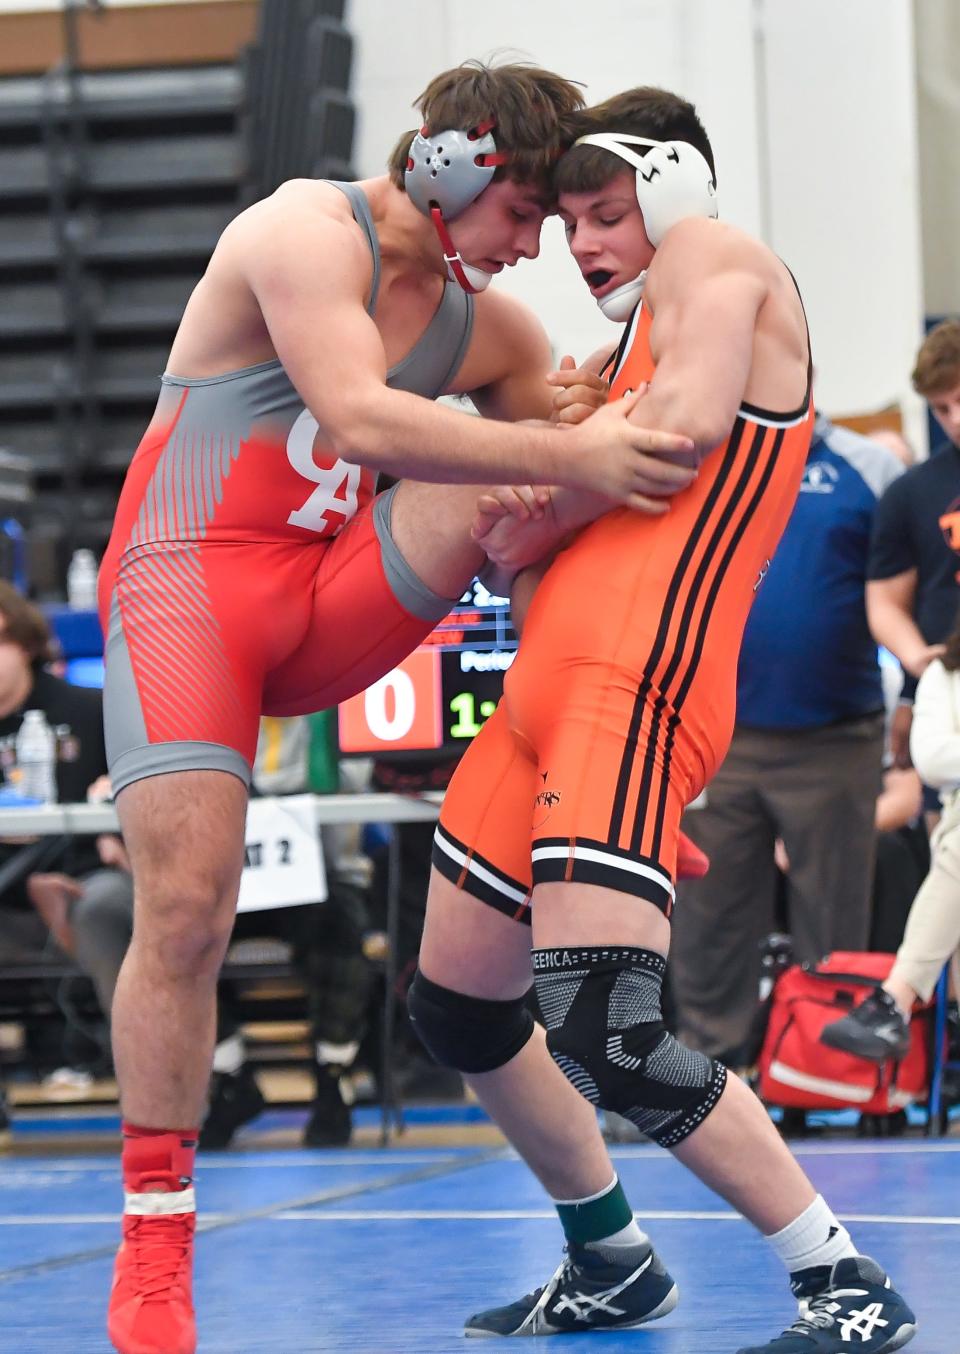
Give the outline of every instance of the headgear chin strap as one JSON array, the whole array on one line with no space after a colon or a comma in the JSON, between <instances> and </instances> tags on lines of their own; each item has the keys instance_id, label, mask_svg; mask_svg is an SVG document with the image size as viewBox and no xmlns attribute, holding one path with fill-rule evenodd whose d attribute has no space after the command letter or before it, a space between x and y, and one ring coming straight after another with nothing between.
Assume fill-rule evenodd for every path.
<instances>
[{"instance_id":1,"label":"headgear chin strap","mask_svg":"<svg viewBox=\"0 0 960 1354\"><path fill-rule=\"evenodd\" d=\"M489 284L492 279L492 274L467 263L462 259L453 242L439 207L433 204L429 213L440 241L449 279L458 283L465 292L476 293L483 291Z\"/></svg>"},{"instance_id":2,"label":"headgear chin strap","mask_svg":"<svg viewBox=\"0 0 960 1354\"><path fill-rule=\"evenodd\" d=\"M447 225L478 197L492 180L497 166L507 162L508 156L497 150L492 130L496 123L490 118L470 131L452 129L431 136L425 127L414 137L410 147L404 179L407 194L415 206L432 220L440 241L449 277L469 293L482 291L491 281L492 274L464 262L453 243Z\"/></svg>"},{"instance_id":3,"label":"headgear chin strap","mask_svg":"<svg viewBox=\"0 0 960 1354\"><path fill-rule=\"evenodd\" d=\"M636 168L636 194L648 239L655 248L659 247L668 230L679 221L690 216L716 218L718 214L715 183L707 160L695 146L683 141L660 141L621 133L596 133L581 137L574 144L596 145L620 157ZM625 321L642 297L647 274L645 269L639 276L597 301L606 318L619 322ZM629 149L632 144L650 148L642 156Z\"/></svg>"},{"instance_id":4,"label":"headgear chin strap","mask_svg":"<svg viewBox=\"0 0 960 1354\"><path fill-rule=\"evenodd\" d=\"M647 277L646 269L633 280L620 286L602 298L598 298L598 305L605 317L611 321L622 323L628 319L642 297Z\"/></svg>"}]
</instances>

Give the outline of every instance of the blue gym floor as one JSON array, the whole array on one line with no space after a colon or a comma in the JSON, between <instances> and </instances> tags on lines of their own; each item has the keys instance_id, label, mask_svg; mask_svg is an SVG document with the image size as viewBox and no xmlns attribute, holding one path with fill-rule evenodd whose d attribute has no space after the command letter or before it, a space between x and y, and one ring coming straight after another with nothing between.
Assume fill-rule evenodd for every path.
<instances>
[{"instance_id":1,"label":"blue gym floor","mask_svg":"<svg viewBox=\"0 0 960 1354\"><path fill-rule=\"evenodd\" d=\"M196 1178L206 1233L198 1239L196 1294L202 1354L309 1354L321 1351L384 1351L388 1354L468 1354L460 1332L463 1317L484 1306L515 1297L547 1279L561 1258L560 1228L538 1185L519 1161L500 1149L391 1149L246 1152L200 1157ZM0 1348L5 1354L108 1353L102 1317L118 1228L119 1187L114 1157L28 1156L0 1161ZM725 1354L778 1333L795 1311L780 1267L751 1229L659 1148L627 1145L612 1152L632 1204L681 1287L680 1307L661 1322L631 1333L590 1336L588 1350L642 1354ZM954 1354L960 1350L958 1280L960 1249L960 1141L796 1143L804 1166L865 1251L883 1262L914 1306L921 1322L912 1354Z\"/></svg>"}]
</instances>

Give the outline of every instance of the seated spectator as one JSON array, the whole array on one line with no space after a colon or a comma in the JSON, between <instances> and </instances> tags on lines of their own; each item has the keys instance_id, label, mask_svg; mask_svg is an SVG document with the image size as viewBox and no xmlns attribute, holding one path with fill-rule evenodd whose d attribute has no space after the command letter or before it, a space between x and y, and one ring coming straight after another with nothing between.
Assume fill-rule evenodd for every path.
<instances>
[{"instance_id":1,"label":"seated spectator","mask_svg":"<svg viewBox=\"0 0 960 1354\"><path fill-rule=\"evenodd\" d=\"M44 668L55 657L51 630L43 613L7 582L0 579L0 743L11 748L27 710L39 709L57 734L56 787L60 802L84 802L88 786L107 772L102 727L102 694L99 690L74 686ZM56 857L58 866L75 878L100 865L97 848L91 838L56 837L32 842L0 840L0 868L9 881L2 890L3 925L0 929L0 954L8 959L20 944L32 949L39 935L41 945L44 935L27 897L26 878L31 864ZM23 861L22 874L16 874L15 861ZM38 849L26 853L24 846L33 846Z\"/></svg>"},{"instance_id":2,"label":"seated spectator","mask_svg":"<svg viewBox=\"0 0 960 1354\"><path fill-rule=\"evenodd\" d=\"M960 945L960 620L946 642L944 656L927 665L916 690L910 745L912 758L923 781L939 788L943 812L931 842L932 860L930 871L912 905L904 937L889 977L849 1015L825 1028L821 1037L826 1044L875 1061L904 1056L909 1046L909 1018L916 1000L929 1001L943 967Z\"/></svg>"},{"instance_id":3,"label":"seated spectator","mask_svg":"<svg viewBox=\"0 0 960 1354\"><path fill-rule=\"evenodd\" d=\"M84 800L87 786L107 771L102 728L102 699L100 691L75 687L45 669L55 657L52 633L43 613L7 582L0 579L0 742L9 752L4 761L9 770L14 740L28 709L40 709L57 736L56 786L59 801L75 802ZM31 905L27 882L30 872L54 865L73 879L83 881L100 869L97 845L88 837L55 836L30 840L0 840L0 961L11 964L35 958L48 943L48 931ZM0 1102L0 1133L7 1115Z\"/></svg>"},{"instance_id":4,"label":"seated spectator","mask_svg":"<svg viewBox=\"0 0 960 1354\"><path fill-rule=\"evenodd\" d=\"M133 920L133 883L129 860L121 838L116 834L100 834L95 840L101 867L77 878L63 871L32 873L27 880L27 893L34 907L56 943L93 981L101 1011L109 1018L116 978L131 937ZM104 774L87 791L87 800L99 802L110 797L109 778Z\"/></svg>"},{"instance_id":5,"label":"seated spectator","mask_svg":"<svg viewBox=\"0 0 960 1354\"><path fill-rule=\"evenodd\" d=\"M728 755L707 790L705 807L686 813L683 827L712 861L706 879L681 883L674 917L671 968L679 1037L694 1049L736 1064L748 1040L758 1000L762 938L771 932L776 891L775 842L782 837L790 867L786 885L788 921L797 960L816 961L831 949L865 949L869 937L875 845L875 806L880 787L884 733L884 704L876 644L867 629L864 595L871 526L878 497L904 471L890 450L818 416L799 497L769 570L761 580L745 632L738 671L737 722Z\"/></svg>"}]
</instances>

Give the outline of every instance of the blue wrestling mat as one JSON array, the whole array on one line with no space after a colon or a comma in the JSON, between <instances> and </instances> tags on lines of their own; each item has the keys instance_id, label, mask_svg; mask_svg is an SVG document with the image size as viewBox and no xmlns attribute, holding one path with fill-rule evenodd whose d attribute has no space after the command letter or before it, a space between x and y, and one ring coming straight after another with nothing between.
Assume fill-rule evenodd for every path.
<instances>
[{"instance_id":1,"label":"blue wrestling mat","mask_svg":"<svg viewBox=\"0 0 960 1354\"><path fill-rule=\"evenodd\" d=\"M237 1152L198 1158L197 1188L205 1232L197 1239L197 1294L201 1354L319 1354L327 1351L399 1354L468 1354L460 1329L466 1315L542 1284L561 1259L561 1234L555 1215L533 1177L511 1153L478 1149L391 1149L381 1150ZM107 1354L104 1311L118 1229L120 1190L115 1157L28 1157L0 1162L0 1349L6 1354ZM681 1287L681 1305L661 1323L622 1335L590 1335L586 1354L731 1354L742 1344L771 1337L791 1320L795 1311L780 1266L754 1231L658 1147L615 1147L612 1154L634 1208ZM797 1143L795 1153L863 1249L884 1263L919 1315L920 1329L911 1354L955 1354L958 1349L956 1279L960 1240L960 1142L911 1140ZM573 1350L569 1336L549 1348Z\"/></svg>"}]
</instances>

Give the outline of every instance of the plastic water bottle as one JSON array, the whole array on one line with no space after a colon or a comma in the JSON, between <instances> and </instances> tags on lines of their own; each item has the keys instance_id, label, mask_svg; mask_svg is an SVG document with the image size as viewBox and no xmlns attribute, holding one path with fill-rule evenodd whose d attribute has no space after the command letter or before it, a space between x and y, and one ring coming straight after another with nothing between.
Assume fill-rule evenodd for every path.
<instances>
[{"instance_id":1,"label":"plastic water bottle","mask_svg":"<svg viewBox=\"0 0 960 1354\"><path fill-rule=\"evenodd\" d=\"M88 549L78 549L73 554L67 573L67 595L69 608L76 610L97 610L97 580L98 566L93 552Z\"/></svg>"},{"instance_id":2,"label":"plastic water bottle","mask_svg":"<svg viewBox=\"0 0 960 1354\"><path fill-rule=\"evenodd\" d=\"M45 803L55 803L57 799L56 770L56 737L41 710L27 710L15 740L16 757L19 774L17 790L22 797Z\"/></svg>"}]
</instances>

